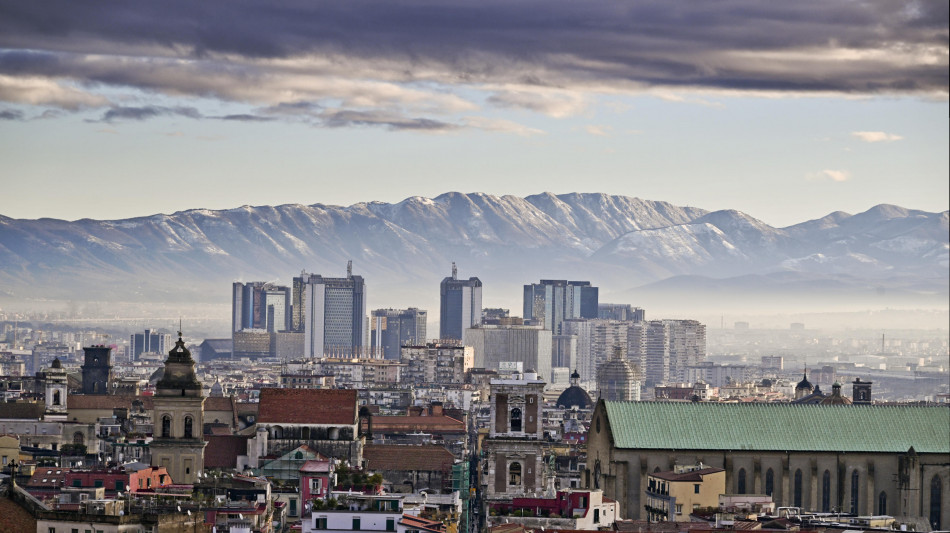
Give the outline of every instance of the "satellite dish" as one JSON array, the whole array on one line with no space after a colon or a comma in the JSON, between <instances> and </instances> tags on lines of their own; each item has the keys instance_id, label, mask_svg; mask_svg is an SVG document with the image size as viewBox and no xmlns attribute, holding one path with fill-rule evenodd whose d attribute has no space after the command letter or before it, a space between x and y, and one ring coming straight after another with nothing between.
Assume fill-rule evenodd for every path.
<instances>
[{"instance_id":1,"label":"satellite dish","mask_svg":"<svg viewBox=\"0 0 950 533\"><path fill-rule=\"evenodd\" d=\"M191 512L189 509L187 512L188 516L191 516Z\"/></svg>"},{"instance_id":2,"label":"satellite dish","mask_svg":"<svg viewBox=\"0 0 950 533\"><path fill-rule=\"evenodd\" d=\"M239 513L239 517L242 521L243 519L243 514L241 513Z\"/></svg>"},{"instance_id":3,"label":"satellite dish","mask_svg":"<svg viewBox=\"0 0 950 533\"><path fill-rule=\"evenodd\" d=\"M182 510L180 505L177 506L177 511L180 512L182 511L180 510Z\"/></svg>"},{"instance_id":4,"label":"satellite dish","mask_svg":"<svg viewBox=\"0 0 950 533\"><path fill-rule=\"evenodd\" d=\"M128 485L126 485L126 490L127 492L131 490L130 486Z\"/></svg>"}]
</instances>

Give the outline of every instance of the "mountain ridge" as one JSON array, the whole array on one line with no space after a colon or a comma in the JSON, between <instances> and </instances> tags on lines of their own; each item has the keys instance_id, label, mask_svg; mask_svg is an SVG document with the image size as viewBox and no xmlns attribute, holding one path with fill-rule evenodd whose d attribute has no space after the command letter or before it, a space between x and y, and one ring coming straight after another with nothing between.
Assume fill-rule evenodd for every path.
<instances>
[{"instance_id":1,"label":"mountain ridge","mask_svg":"<svg viewBox=\"0 0 950 533\"><path fill-rule=\"evenodd\" d=\"M948 268L948 212L932 213L882 203L855 215L840 212L778 229L735 209L714 211L603 193L534 194L524 197L478 193L447 192L432 199L414 195L395 203L372 201L343 206L320 204L248 205L220 210L194 209L115 220L13 219L0 215L0 291L17 297L86 298L91 294L109 299L131 294L143 299L189 294L198 299L220 299L231 280L279 280L283 284L302 269L333 276L348 262L384 295L409 294L438 283L446 274L449 262L456 261L464 272L509 288L543 278L589 279L605 293L622 293L683 275L725 279L754 275L767 276L791 271L820 280L832 276L858 276L846 285L873 290L900 274L899 286L929 293L945 293Z\"/></svg>"}]
</instances>

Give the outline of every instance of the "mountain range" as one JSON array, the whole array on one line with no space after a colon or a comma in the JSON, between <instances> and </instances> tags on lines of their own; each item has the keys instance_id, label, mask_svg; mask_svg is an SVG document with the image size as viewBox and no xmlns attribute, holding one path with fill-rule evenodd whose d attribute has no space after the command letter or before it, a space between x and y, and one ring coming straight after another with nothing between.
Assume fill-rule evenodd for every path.
<instances>
[{"instance_id":1,"label":"mountain range","mask_svg":"<svg viewBox=\"0 0 950 533\"><path fill-rule=\"evenodd\" d=\"M950 239L947 211L938 214L882 204L856 215L840 212L779 229L736 210L712 211L608 194L541 194L525 197L450 192L434 198L411 197L397 203L367 202L346 207L320 204L243 207L224 210L199 209L120 220L11 219L0 215L0 293L11 298L85 299L127 301L228 301L231 281L269 280L285 285L302 270L333 277L344 275L347 260L352 260L354 273L366 277L371 306L433 305L439 283L456 261L460 277L479 276L485 284L485 305L492 306L493 286L506 291L505 302L520 306L520 285L543 279L583 279L601 287L602 302L613 298L638 305L637 297L749 294L796 297L841 296L879 297L884 293L947 306Z\"/></svg>"}]
</instances>

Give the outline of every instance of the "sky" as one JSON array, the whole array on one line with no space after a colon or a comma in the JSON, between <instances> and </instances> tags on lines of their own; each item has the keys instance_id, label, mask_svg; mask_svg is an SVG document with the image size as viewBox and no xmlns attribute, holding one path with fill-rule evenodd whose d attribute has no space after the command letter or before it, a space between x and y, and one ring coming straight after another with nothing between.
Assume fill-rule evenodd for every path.
<instances>
[{"instance_id":1,"label":"sky","mask_svg":"<svg viewBox=\"0 0 950 533\"><path fill-rule=\"evenodd\" d=\"M950 108L948 104L948 2L798 1L725 0L716 2L528 0L227 1L0 1L0 215L14 218L117 219L198 208L221 209L244 205L385 203L454 191L523 196L539 193L603 192L708 209L738 209L779 228L840 210L856 214L882 202L929 211L948 210Z\"/></svg>"}]
</instances>

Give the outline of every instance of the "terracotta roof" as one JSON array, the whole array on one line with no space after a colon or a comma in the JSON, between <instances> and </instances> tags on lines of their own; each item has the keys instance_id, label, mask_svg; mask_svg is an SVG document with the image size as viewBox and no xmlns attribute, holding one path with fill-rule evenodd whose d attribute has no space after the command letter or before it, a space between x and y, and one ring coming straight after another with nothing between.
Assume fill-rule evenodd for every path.
<instances>
[{"instance_id":1,"label":"terracotta roof","mask_svg":"<svg viewBox=\"0 0 950 533\"><path fill-rule=\"evenodd\" d=\"M9 498L4 497L0 499L0 531L37 531L36 519L25 509Z\"/></svg>"},{"instance_id":2,"label":"terracotta roof","mask_svg":"<svg viewBox=\"0 0 950 533\"><path fill-rule=\"evenodd\" d=\"M257 423L323 424L352 425L357 423L357 390L265 388L261 390Z\"/></svg>"},{"instance_id":3,"label":"terracotta roof","mask_svg":"<svg viewBox=\"0 0 950 533\"><path fill-rule=\"evenodd\" d=\"M37 467L26 485L32 488L39 488L43 487L60 489L65 486L66 478L69 468L55 467L43 466L45 467Z\"/></svg>"},{"instance_id":4,"label":"terracotta roof","mask_svg":"<svg viewBox=\"0 0 950 533\"><path fill-rule=\"evenodd\" d=\"M382 433L407 432L449 432L466 433L466 428L462 421L446 416L374 416L372 419L373 431Z\"/></svg>"},{"instance_id":5,"label":"terracotta roof","mask_svg":"<svg viewBox=\"0 0 950 533\"><path fill-rule=\"evenodd\" d=\"M363 456L366 461L367 469L378 471L396 470L409 471L438 471L451 467L454 463L454 456L444 446L430 445L419 446L409 445L385 445L367 444L363 450Z\"/></svg>"},{"instance_id":6,"label":"terracotta roof","mask_svg":"<svg viewBox=\"0 0 950 533\"><path fill-rule=\"evenodd\" d=\"M306 461L300 468L298 471L308 473L313 473L330 472L330 464L329 460L323 459L315 459Z\"/></svg>"},{"instance_id":7,"label":"terracotta roof","mask_svg":"<svg viewBox=\"0 0 950 533\"><path fill-rule=\"evenodd\" d=\"M71 410L74 409L90 409L101 410L119 408L123 408L130 409L133 401L138 400L142 402L145 409L149 410L153 409L153 398L149 396L121 395L81 395L71 394L67 396L67 408Z\"/></svg>"},{"instance_id":8,"label":"terracotta roof","mask_svg":"<svg viewBox=\"0 0 950 533\"><path fill-rule=\"evenodd\" d=\"M222 411L229 412L230 416L225 420L220 421L229 425L235 425L236 423L237 414L236 403L233 398L234 397L209 397L205 399L204 408L206 420L210 411Z\"/></svg>"},{"instance_id":9,"label":"terracotta roof","mask_svg":"<svg viewBox=\"0 0 950 533\"><path fill-rule=\"evenodd\" d=\"M227 468L231 469L236 468L237 462L237 457L241 455L247 455L247 442L249 437L245 436L219 435L207 435L204 438L208 443L204 451L204 464L205 468Z\"/></svg>"},{"instance_id":10,"label":"terracotta roof","mask_svg":"<svg viewBox=\"0 0 950 533\"><path fill-rule=\"evenodd\" d=\"M720 472L724 472L724 469L711 467L680 473L675 473L671 471L651 473L650 476L669 481L691 481L695 482L702 481L703 476Z\"/></svg>"},{"instance_id":11,"label":"terracotta roof","mask_svg":"<svg viewBox=\"0 0 950 533\"><path fill-rule=\"evenodd\" d=\"M45 407L42 403L36 402L16 402L14 403L0 403L0 419L24 419L37 420L43 417Z\"/></svg>"}]
</instances>

